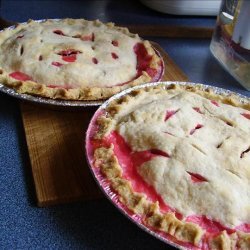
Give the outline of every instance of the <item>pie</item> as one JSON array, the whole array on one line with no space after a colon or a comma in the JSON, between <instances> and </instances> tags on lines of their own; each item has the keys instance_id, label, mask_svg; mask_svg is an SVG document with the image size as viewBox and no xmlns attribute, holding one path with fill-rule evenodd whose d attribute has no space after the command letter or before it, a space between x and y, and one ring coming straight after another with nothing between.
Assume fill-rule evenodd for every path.
<instances>
[{"instance_id":1,"label":"pie","mask_svg":"<svg viewBox=\"0 0 250 250\"><path fill-rule=\"evenodd\" d=\"M250 103L248 98L243 100L232 94L217 94L212 90L201 85L169 85L159 84L155 86L138 88L121 97L110 102L105 109L99 110L91 122L87 136L87 155L93 171L100 174L107 182L127 211L134 216L138 216L143 224L180 246L190 249L250 249Z\"/></svg>"},{"instance_id":2,"label":"pie","mask_svg":"<svg viewBox=\"0 0 250 250\"><path fill-rule=\"evenodd\" d=\"M20 93L26 93L55 99L84 100L91 100L104 99L126 88L143 83L153 81L157 81L161 78L164 66L161 58L148 41L142 39L136 34L130 33L127 28L118 27L111 23L104 24L98 20L94 21L89 21L82 19L65 19L61 20L47 20L42 22L32 21L18 25L12 29L6 29L0 33L0 81L4 84L15 89Z\"/></svg>"}]
</instances>

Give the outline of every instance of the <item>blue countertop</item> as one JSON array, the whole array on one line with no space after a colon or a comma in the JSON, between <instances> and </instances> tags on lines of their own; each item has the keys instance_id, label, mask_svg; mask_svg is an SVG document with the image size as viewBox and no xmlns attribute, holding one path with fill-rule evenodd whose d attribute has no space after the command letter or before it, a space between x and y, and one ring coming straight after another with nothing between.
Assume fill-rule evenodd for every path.
<instances>
[{"instance_id":1,"label":"blue countertop","mask_svg":"<svg viewBox=\"0 0 250 250\"><path fill-rule=\"evenodd\" d=\"M0 92L0 232L0 249L165 249L166 245L142 231L128 220L106 199L84 202L79 202L46 208L37 208L28 154L18 101ZM27 1L2 0L1 14L4 18L15 21L22 22L30 18L34 19L70 17L74 18L99 19L103 21L112 21L117 23L158 24L174 25L203 26L213 27L215 23L215 17L178 17L159 13L146 8L138 1L131 3L127 1L68 1L51 0ZM249 96L249 92L245 90L223 69L209 52L209 39L180 39L154 38L149 38L159 43L183 70L191 81L205 83L233 90Z\"/></svg>"}]
</instances>

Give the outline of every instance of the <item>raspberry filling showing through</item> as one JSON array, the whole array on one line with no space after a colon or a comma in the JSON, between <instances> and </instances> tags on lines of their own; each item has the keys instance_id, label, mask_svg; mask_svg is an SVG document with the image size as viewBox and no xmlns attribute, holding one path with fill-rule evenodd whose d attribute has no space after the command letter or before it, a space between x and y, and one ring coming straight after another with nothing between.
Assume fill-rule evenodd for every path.
<instances>
[{"instance_id":1,"label":"raspberry filling showing through","mask_svg":"<svg viewBox=\"0 0 250 250\"><path fill-rule=\"evenodd\" d=\"M14 72L13 72L8 75L17 80L25 81L32 80L32 78L28 75L24 73L18 71Z\"/></svg>"},{"instance_id":2,"label":"raspberry filling showing through","mask_svg":"<svg viewBox=\"0 0 250 250\"><path fill-rule=\"evenodd\" d=\"M113 46L118 47L119 45L118 41L116 40L114 40L111 42Z\"/></svg>"},{"instance_id":3,"label":"raspberry filling showing through","mask_svg":"<svg viewBox=\"0 0 250 250\"><path fill-rule=\"evenodd\" d=\"M136 54L137 59L137 63L136 68L137 72L136 76L129 81L122 83L117 84L117 86L121 86L126 84L136 79L141 76L143 71L147 72L148 75L152 78L151 80L155 81L159 81L161 78L163 74L164 68L162 60L158 63L159 67L158 69L152 68L150 66L152 60L152 56L148 54L148 53L143 43L137 43L134 47L133 49L135 54Z\"/></svg>"},{"instance_id":4,"label":"raspberry filling showing through","mask_svg":"<svg viewBox=\"0 0 250 250\"><path fill-rule=\"evenodd\" d=\"M153 202L158 201L161 209L164 213L169 211L176 212L171 208L165 204L160 195L158 195L154 188L145 182L139 174L137 170L143 163L149 161L155 157L163 157L168 158L170 157L168 153L158 149L154 149L143 151L133 152L129 145L125 141L123 137L116 131L113 131L101 142L92 141L92 146L93 144L95 149L101 146L107 147L113 144L114 148L114 154L117 156L119 163L123 170L123 177L131 182L134 189L137 192L145 193L149 199Z\"/></svg>"},{"instance_id":5,"label":"raspberry filling showing through","mask_svg":"<svg viewBox=\"0 0 250 250\"><path fill-rule=\"evenodd\" d=\"M249 119L250 121L250 113L242 113L241 115L247 119Z\"/></svg>"},{"instance_id":6,"label":"raspberry filling showing through","mask_svg":"<svg viewBox=\"0 0 250 250\"><path fill-rule=\"evenodd\" d=\"M62 32L64 31L58 30L54 30L53 33L55 33L55 34L64 36L66 35Z\"/></svg>"},{"instance_id":7,"label":"raspberry filling showing through","mask_svg":"<svg viewBox=\"0 0 250 250\"><path fill-rule=\"evenodd\" d=\"M207 179L199 174L195 173L194 173L187 171L187 173L191 176L191 180L195 183L203 182L207 182Z\"/></svg>"},{"instance_id":8,"label":"raspberry filling showing through","mask_svg":"<svg viewBox=\"0 0 250 250\"><path fill-rule=\"evenodd\" d=\"M179 110L167 110L166 113L166 117L165 115L164 121L166 121L176 114Z\"/></svg>"},{"instance_id":9,"label":"raspberry filling showing through","mask_svg":"<svg viewBox=\"0 0 250 250\"><path fill-rule=\"evenodd\" d=\"M147 183L140 175L138 171L142 164L146 162L151 160L156 157L163 157L166 159L172 158L168 153L158 149L153 149L141 151L133 151L123 137L116 131L112 131L111 133L102 140L97 140L91 139L90 142L93 148L93 151L100 147L111 147L113 144L113 150L114 154L117 158L120 165L123 171L122 176L130 182L135 192L142 193L146 195L148 200L154 202L158 201L161 212L173 212L178 219L182 219L187 222L192 222L199 225L202 228L206 230L205 236L202 241L202 244L206 244L208 238L215 237L220 233L225 230L228 234L232 234L238 230L245 232L250 232L250 224L244 223L238 226L233 229L229 228L214 220L206 217L205 215L191 215L184 218L183 215L167 204L164 201L160 195L156 192L155 188ZM200 185L204 182L209 182L206 178L199 174L186 171L190 176L190 181L192 181L194 185ZM248 152L250 149L245 150Z\"/></svg>"},{"instance_id":10,"label":"raspberry filling showing through","mask_svg":"<svg viewBox=\"0 0 250 250\"><path fill-rule=\"evenodd\" d=\"M134 53L136 54L137 58L137 68L136 66L137 72L137 77L143 74L141 73L144 71L146 71L147 72L149 76L153 78L154 77L157 75L157 70L150 67L150 64L152 60L152 56L148 54L148 53L145 47L142 43L137 43L134 47Z\"/></svg>"},{"instance_id":11,"label":"raspberry filling showing through","mask_svg":"<svg viewBox=\"0 0 250 250\"><path fill-rule=\"evenodd\" d=\"M69 50L64 50L57 53L57 54L62 56L62 60L68 62L75 62L76 60L76 56L81 53L82 53L81 51L72 49L67 49Z\"/></svg>"},{"instance_id":12,"label":"raspberry filling showing through","mask_svg":"<svg viewBox=\"0 0 250 250\"><path fill-rule=\"evenodd\" d=\"M51 64L54 66L59 67L63 66L65 64L63 64L59 62L52 62Z\"/></svg>"},{"instance_id":13,"label":"raspberry filling showing through","mask_svg":"<svg viewBox=\"0 0 250 250\"><path fill-rule=\"evenodd\" d=\"M216 106L219 107L218 101L217 103L215 100L211 100L211 103Z\"/></svg>"}]
</instances>

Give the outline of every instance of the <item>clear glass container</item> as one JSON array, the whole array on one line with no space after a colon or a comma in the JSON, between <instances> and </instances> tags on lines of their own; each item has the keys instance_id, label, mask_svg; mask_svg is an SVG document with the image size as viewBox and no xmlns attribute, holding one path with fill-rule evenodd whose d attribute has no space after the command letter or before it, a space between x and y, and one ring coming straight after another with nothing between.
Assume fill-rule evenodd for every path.
<instances>
[{"instance_id":1,"label":"clear glass container","mask_svg":"<svg viewBox=\"0 0 250 250\"><path fill-rule=\"evenodd\" d=\"M215 29L210 46L210 49L212 53L231 75L235 77L246 89L250 91L250 0L222 0L222 2Z\"/></svg>"}]
</instances>

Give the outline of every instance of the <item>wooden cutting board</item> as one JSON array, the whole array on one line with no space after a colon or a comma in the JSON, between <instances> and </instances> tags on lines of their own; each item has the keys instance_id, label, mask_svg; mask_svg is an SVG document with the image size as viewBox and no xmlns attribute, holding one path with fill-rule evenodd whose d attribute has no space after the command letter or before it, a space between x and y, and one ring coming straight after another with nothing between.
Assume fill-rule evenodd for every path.
<instances>
[{"instance_id":1,"label":"wooden cutting board","mask_svg":"<svg viewBox=\"0 0 250 250\"><path fill-rule=\"evenodd\" d=\"M85 133L89 122L96 108L87 108L83 110L74 111L65 109L60 111L51 109L51 108L24 102L20 104L30 159L32 172L37 196L37 205L41 207L74 201L100 198L102 195L92 177L85 158L84 145ZM164 50L158 44L153 43L154 47L160 52L165 62L166 68L163 81L186 81L187 77L177 66Z\"/></svg>"}]
</instances>

